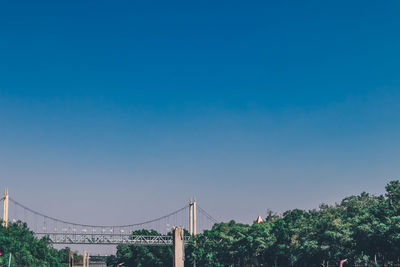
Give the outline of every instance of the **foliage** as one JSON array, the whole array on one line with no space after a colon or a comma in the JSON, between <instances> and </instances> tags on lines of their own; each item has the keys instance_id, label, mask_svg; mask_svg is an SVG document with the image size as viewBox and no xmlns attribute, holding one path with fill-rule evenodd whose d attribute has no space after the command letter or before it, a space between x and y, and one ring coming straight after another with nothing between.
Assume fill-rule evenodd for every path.
<instances>
[{"instance_id":1,"label":"foliage","mask_svg":"<svg viewBox=\"0 0 400 267\"><path fill-rule=\"evenodd\" d=\"M317 209L306 211L297 209L288 211L281 215L277 215L269 211L264 221L250 225L233 222L215 224L211 230L207 230L200 234L186 246L186 264L191 267L194 262L199 266L291 266L295 267L306 266L339 266L339 260L348 259L347 267L356 264L364 266L392 266L399 263L400 245L400 181L394 181L386 185L386 195L375 196L364 192L359 195L345 198L341 202L334 205L327 205L323 204ZM118 246L117 256L113 260L114 265L121 262L125 262L125 266L171 266L172 253L170 248L150 247Z\"/></svg>"},{"instance_id":2,"label":"foliage","mask_svg":"<svg viewBox=\"0 0 400 267\"><path fill-rule=\"evenodd\" d=\"M2 255L0 257L0 266L7 266L10 253L12 254L12 265L26 266L30 266L34 267L39 266L45 266L54 267L63 266L62 263L65 256L65 251L61 250L59 251L51 247L50 241L46 238L39 239L35 238L32 232L28 228L26 224L21 222L14 223L10 223L7 228L0 226L0 247L2 251Z\"/></svg>"},{"instance_id":3,"label":"foliage","mask_svg":"<svg viewBox=\"0 0 400 267\"><path fill-rule=\"evenodd\" d=\"M124 266L151 267L156 267L160 266L165 267L172 266L172 248L167 246L145 246L123 245L118 245L116 258L109 258L107 263L114 267L118 263L125 262ZM139 230L133 232L133 235L161 235L154 230Z\"/></svg>"}]
</instances>

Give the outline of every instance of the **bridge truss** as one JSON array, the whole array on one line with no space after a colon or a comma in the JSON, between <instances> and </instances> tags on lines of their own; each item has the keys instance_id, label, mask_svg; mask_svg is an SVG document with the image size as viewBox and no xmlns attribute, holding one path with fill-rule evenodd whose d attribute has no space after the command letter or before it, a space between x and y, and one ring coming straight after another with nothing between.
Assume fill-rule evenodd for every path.
<instances>
[{"instance_id":1,"label":"bridge truss","mask_svg":"<svg viewBox=\"0 0 400 267\"><path fill-rule=\"evenodd\" d=\"M35 237L41 238L46 237L50 239L51 243L56 244L86 244L109 245L117 245L121 244L145 246L169 246L173 244L172 235L130 235L126 234L122 235L116 234L83 234L79 233L75 234L67 233L35 233ZM183 241L188 242L190 236L185 236Z\"/></svg>"}]
</instances>

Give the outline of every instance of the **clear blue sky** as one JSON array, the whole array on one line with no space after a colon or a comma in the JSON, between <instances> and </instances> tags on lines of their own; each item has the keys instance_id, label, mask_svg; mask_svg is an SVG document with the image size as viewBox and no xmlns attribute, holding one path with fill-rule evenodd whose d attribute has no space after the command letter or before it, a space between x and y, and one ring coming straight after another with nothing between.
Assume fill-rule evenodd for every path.
<instances>
[{"instance_id":1,"label":"clear blue sky","mask_svg":"<svg viewBox=\"0 0 400 267\"><path fill-rule=\"evenodd\" d=\"M0 190L8 186L13 197L23 203L54 216L85 223L128 223L158 216L182 206L195 193L202 207L218 219L249 222L270 209L280 212L293 208L316 208L320 202L333 203L345 196L365 191L381 193L389 180L399 178L400 164L400 1L388 1L0 1ZM106 209L110 216L105 218L100 212ZM94 215L82 218L82 214L89 211Z\"/></svg>"}]
</instances>

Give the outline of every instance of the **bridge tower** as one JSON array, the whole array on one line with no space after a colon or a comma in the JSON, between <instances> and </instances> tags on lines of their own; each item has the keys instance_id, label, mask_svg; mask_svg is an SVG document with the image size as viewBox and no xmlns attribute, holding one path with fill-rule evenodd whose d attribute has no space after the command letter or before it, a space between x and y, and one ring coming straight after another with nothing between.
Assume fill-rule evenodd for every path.
<instances>
[{"instance_id":1,"label":"bridge tower","mask_svg":"<svg viewBox=\"0 0 400 267\"><path fill-rule=\"evenodd\" d=\"M190 199L189 204L189 233L191 236L197 234L197 207L196 200L194 197L192 201L192 199Z\"/></svg>"},{"instance_id":2,"label":"bridge tower","mask_svg":"<svg viewBox=\"0 0 400 267\"><path fill-rule=\"evenodd\" d=\"M194 197L193 206L193 235L196 236L197 234L197 205L196 200Z\"/></svg>"},{"instance_id":3,"label":"bridge tower","mask_svg":"<svg viewBox=\"0 0 400 267\"><path fill-rule=\"evenodd\" d=\"M5 189L5 192L3 198L3 224L2 222L3 227L7 228L8 226L8 204L9 200L8 189Z\"/></svg>"},{"instance_id":4,"label":"bridge tower","mask_svg":"<svg viewBox=\"0 0 400 267\"><path fill-rule=\"evenodd\" d=\"M192 200L190 197L189 204L189 234L192 235L193 233L193 220L192 216L193 214L192 210L193 210Z\"/></svg>"}]
</instances>

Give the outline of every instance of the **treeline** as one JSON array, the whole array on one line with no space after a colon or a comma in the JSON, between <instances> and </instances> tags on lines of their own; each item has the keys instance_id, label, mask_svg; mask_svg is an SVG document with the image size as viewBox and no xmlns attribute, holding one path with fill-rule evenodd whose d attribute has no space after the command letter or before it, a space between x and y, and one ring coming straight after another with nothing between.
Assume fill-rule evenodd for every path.
<instances>
[{"instance_id":1,"label":"treeline","mask_svg":"<svg viewBox=\"0 0 400 267\"><path fill-rule=\"evenodd\" d=\"M10 223L7 228L0 225L0 266L8 266L10 252L12 256L11 266L23 266L40 267L44 266L49 267L55 267L68 266L62 263L67 263L70 251L69 248L58 250L52 247L49 239L45 237L38 240L25 224L27 223L17 222L15 223Z\"/></svg>"},{"instance_id":2,"label":"treeline","mask_svg":"<svg viewBox=\"0 0 400 267\"><path fill-rule=\"evenodd\" d=\"M168 246L145 246L123 245L117 245L117 251L116 256L111 256L107 258L107 266L117 266L117 264L124 263L123 267L124 266L147 267L158 266L167 267L172 266L172 247ZM161 234L154 230L138 230L133 232L133 235L159 235Z\"/></svg>"},{"instance_id":3,"label":"treeline","mask_svg":"<svg viewBox=\"0 0 400 267\"><path fill-rule=\"evenodd\" d=\"M233 222L215 224L212 229L198 235L186 246L186 265L192 267L194 262L198 266L269 266L273 267L284 266L302 267L307 266L339 266L339 260L348 259L347 266L397 266L400 262L400 181L393 181L386 185L386 194L377 196L366 193L345 198L340 203L333 205L322 204L318 209L307 211L297 209L288 211L280 215L269 212L263 222L250 225ZM109 265L125 262L125 266L172 266L172 249L167 247L142 247L119 245L116 256L109 259Z\"/></svg>"}]
</instances>

